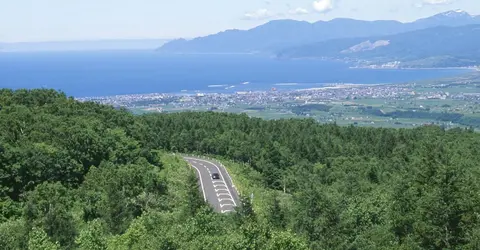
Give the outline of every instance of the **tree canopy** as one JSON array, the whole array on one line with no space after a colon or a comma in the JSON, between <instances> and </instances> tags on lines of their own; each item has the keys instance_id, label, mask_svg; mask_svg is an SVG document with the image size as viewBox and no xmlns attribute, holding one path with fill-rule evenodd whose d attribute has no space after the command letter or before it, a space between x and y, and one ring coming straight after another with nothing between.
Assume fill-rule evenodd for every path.
<instances>
[{"instance_id":1,"label":"tree canopy","mask_svg":"<svg viewBox=\"0 0 480 250\"><path fill-rule=\"evenodd\" d=\"M469 130L456 129L448 130L433 126L411 129L396 129L341 127L334 124L321 125L310 119L264 120L241 115L209 112L191 112L135 116L126 110L89 102L78 102L62 93L51 90L14 90L0 89L0 244L5 249L477 249L480 245L480 179L478 163L480 159L480 135ZM234 180L245 186L252 185L265 194L261 200L244 197L236 213L229 215L216 214L201 198L194 173L175 152L211 155L239 163L241 178Z\"/></svg>"}]
</instances>

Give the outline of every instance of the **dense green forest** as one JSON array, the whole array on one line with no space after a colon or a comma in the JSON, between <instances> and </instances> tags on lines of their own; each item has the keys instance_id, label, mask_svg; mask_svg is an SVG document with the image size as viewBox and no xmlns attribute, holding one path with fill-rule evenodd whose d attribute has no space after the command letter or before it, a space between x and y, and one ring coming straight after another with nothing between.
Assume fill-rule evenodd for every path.
<instances>
[{"instance_id":1,"label":"dense green forest","mask_svg":"<svg viewBox=\"0 0 480 250\"><path fill-rule=\"evenodd\" d=\"M275 120L267 121L242 115L208 112L204 113L150 114L135 117L127 111L92 103L81 103L52 90L0 90L0 245L5 249L351 249L480 249L480 135L470 130L444 130L438 127L426 127L408 130L350 127L341 127L334 124L321 125L310 119ZM206 154L234 161L242 170L236 176L242 184L255 182L256 188L268 193L262 201L243 198L243 205L236 213L228 215L215 214L201 199L194 173L174 152ZM261 209L253 209L258 201L262 203Z\"/></svg>"},{"instance_id":2,"label":"dense green forest","mask_svg":"<svg viewBox=\"0 0 480 250\"><path fill-rule=\"evenodd\" d=\"M142 117L136 117L126 111L91 103L81 103L54 91L46 90L18 91L0 90L0 249L29 249L33 250L52 249L110 249L114 250L137 249L306 249L306 240L289 231L258 224L248 206L243 207L238 214L227 216L216 214L204 202L199 192L196 177L185 161L149 143L150 129Z\"/></svg>"}]
</instances>

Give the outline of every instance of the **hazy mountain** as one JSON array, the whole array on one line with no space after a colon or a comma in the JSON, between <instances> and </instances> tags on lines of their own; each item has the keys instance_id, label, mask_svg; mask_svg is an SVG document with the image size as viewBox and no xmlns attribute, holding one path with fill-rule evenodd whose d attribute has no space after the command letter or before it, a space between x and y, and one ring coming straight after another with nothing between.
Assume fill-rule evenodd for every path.
<instances>
[{"instance_id":1,"label":"hazy mountain","mask_svg":"<svg viewBox=\"0 0 480 250\"><path fill-rule=\"evenodd\" d=\"M480 24L480 16L473 16L466 12L462 10L453 10L455 11L450 11L438 14L428 18L420 19L415 22L410 24L416 28L427 28L437 26L461 26L471 24Z\"/></svg>"},{"instance_id":2,"label":"hazy mountain","mask_svg":"<svg viewBox=\"0 0 480 250\"><path fill-rule=\"evenodd\" d=\"M480 65L480 25L467 25L465 26L455 27L441 26L392 35L363 38L356 38L338 39L320 42L286 49L279 52L278 55L281 58L331 58L360 61L373 64L379 64L397 61L402 63L398 66L411 67L443 67Z\"/></svg>"},{"instance_id":3,"label":"hazy mountain","mask_svg":"<svg viewBox=\"0 0 480 250\"><path fill-rule=\"evenodd\" d=\"M72 41L50 42L35 42L13 43L0 43L0 51L16 52L25 51L83 51L106 50L153 50L157 48L159 44L164 44L170 40L154 39L140 39L138 40L109 40L87 41Z\"/></svg>"},{"instance_id":4,"label":"hazy mountain","mask_svg":"<svg viewBox=\"0 0 480 250\"><path fill-rule=\"evenodd\" d=\"M184 53L253 53L274 51L278 49L303 44L330 39L360 36L367 36L385 34L392 34L398 30L403 30L402 23L394 21L379 21L371 22L348 19L335 19L328 22L321 21L314 23L310 23L302 21L288 20L275 20L249 30L229 30L205 37L201 37L190 40L181 39L172 41L162 46L159 51L163 52Z\"/></svg>"},{"instance_id":5,"label":"hazy mountain","mask_svg":"<svg viewBox=\"0 0 480 250\"><path fill-rule=\"evenodd\" d=\"M480 18L472 16L465 12L457 10L443 13L427 18L422 19L409 23L403 23L396 21L363 21L351 19L340 18L329 21L321 21L313 23L291 20L275 20L249 30L229 30L212 35L197 38L190 40L181 39L172 41L158 49L160 52L171 53L269 53L284 48L333 39L356 37L363 37L396 34L421 29L444 25L451 26L457 26L469 24L480 24Z\"/></svg>"}]
</instances>

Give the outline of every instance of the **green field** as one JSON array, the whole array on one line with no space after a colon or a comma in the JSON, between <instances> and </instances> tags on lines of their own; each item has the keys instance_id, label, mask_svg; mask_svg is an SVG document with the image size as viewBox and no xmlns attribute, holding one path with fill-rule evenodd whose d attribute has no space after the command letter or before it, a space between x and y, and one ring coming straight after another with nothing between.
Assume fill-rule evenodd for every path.
<instances>
[{"instance_id":1,"label":"green field","mask_svg":"<svg viewBox=\"0 0 480 250\"><path fill-rule=\"evenodd\" d=\"M324 101L320 104L311 104L305 105L301 102L294 100L283 102L269 102L262 105L250 105L242 103L237 103L233 105L226 105L212 109L211 105L177 106L169 104L161 107L161 112L204 111L239 113L244 113L251 117L257 117L267 119L283 119L296 118L300 119L311 118L321 123L336 123L340 125L349 125L378 127L411 128L431 124L442 126L446 128L463 127L472 127L480 128L480 102L475 100L472 96L480 92L480 73L473 73L469 75L452 78L426 81L414 84L400 85L411 87L415 95L410 95L403 98L392 99L384 98L363 97L351 99ZM142 107L136 107L131 110L136 114L140 114L159 111L154 108ZM435 114L446 114L462 116L462 119L455 119L451 120L435 117ZM372 109L385 113L374 114L365 112L365 108ZM442 97L430 97L432 96L444 96ZM465 94L465 98L460 98Z\"/></svg>"}]
</instances>

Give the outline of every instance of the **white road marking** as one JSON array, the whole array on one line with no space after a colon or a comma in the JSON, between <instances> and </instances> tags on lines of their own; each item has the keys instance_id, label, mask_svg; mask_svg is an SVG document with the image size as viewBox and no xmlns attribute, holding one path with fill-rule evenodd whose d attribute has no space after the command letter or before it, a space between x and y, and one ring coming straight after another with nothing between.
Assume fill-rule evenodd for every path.
<instances>
[{"instance_id":1,"label":"white road marking","mask_svg":"<svg viewBox=\"0 0 480 250\"><path fill-rule=\"evenodd\" d=\"M232 210L222 210L221 212L223 213L232 212L234 211Z\"/></svg>"},{"instance_id":2,"label":"white road marking","mask_svg":"<svg viewBox=\"0 0 480 250\"><path fill-rule=\"evenodd\" d=\"M216 180L212 181L212 183L224 183L224 181L220 180Z\"/></svg>"},{"instance_id":3,"label":"white road marking","mask_svg":"<svg viewBox=\"0 0 480 250\"><path fill-rule=\"evenodd\" d=\"M216 193L217 197L224 196L231 196L227 193L217 193L217 195Z\"/></svg>"},{"instance_id":4,"label":"white road marking","mask_svg":"<svg viewBox=\"0 0 480 250\"><path fill-rule=\"evenodd\" d=\"M202 178L201 173L197 167L196 168L193 164L191 165L194 169L195 168L199 175L199 177L201 184L203 194L205 202L206 201L207 201L205 190L203 183L203 182Z\"/></svg>"},{"instance_id":5,"label":"white road marking","mask_svg":"<svg viewBox=\"0 0 480 250\"><path fill-rule=\"evenodd\" d=\"M197 159L198 161L202 161L213 165L218 170L220 177L221 175L222 180L225 180L222 173L219 168L215 163L211 162L205 160ZM227 185L227 190L229 193L231 197L233 197L228 187ZM236 206L236 202L233 200L234 205ZM233 182L232 183L233 185Z\"/></svg>"},{"instance_id":6,"label":"white road marking","mask_svg":"<svg viewBox=\"0 0 480 250\"><path fill-rule=\"evenodd\" d=\"M220 204L221 208L223 208L225 206L235 206L232 204Z\"/></svg>"},{"instance_id":7,"label":"white road marking","mask_svg":"<svg viewBox=\"0 0 480 250\"><path fill-rule=\"evenodd\" d=\"M219 185L214 185L214 188L221 187L226 187L226 185L224 184L217 184Z\"/></svg>"},{"instance_id":8,"label":"white road marking","mask_svg":"<svg viewBox=\"0 0 480 250\"><path fill-rule=\"evenodd\" d=\"M237 191L235 192L239 193L235 186L235 185L232 178L231 177L226 167L221 163L220 162L220 166L222 166L226 173L229 179L231 184L232 184L232 187Z\"/></svg>"},{"instance_id":9,"label":"white road marking","mask_svg":"<svg viewBox=\"0 0 480 250\"><path fill-rule=\"evenodd\" d=\"M220 202L225 201L232 201L233 203L233 198L218 198L219 203Z\"/></svg>"},{"instance_id":10,"label":"white road marking","mask_svg":"<svg viewBox=\"0 0 480 250\"><path fill-rule=\"evenodd\" d=\"M228 193L228 190L226 189L215 189L215 192L219 193L217 192L219 191L227 191ZM229 195L231 196L230 192Z\"/></svg>"}]
</instances>

